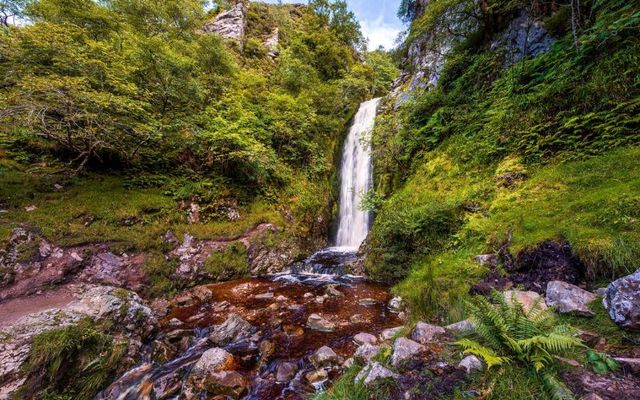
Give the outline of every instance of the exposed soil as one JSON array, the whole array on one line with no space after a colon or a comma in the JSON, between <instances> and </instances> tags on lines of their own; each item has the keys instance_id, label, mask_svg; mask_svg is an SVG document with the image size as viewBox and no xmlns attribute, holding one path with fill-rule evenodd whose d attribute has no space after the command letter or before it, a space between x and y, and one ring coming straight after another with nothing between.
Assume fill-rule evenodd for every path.
<instances>
[{"instance_id":1,"label":"exposed soil","mask_svg":"<svg viewBox=\"0 0 640 400\"><path fill-rule=\"evenodd\" d=\"M21 317L30 314L46 310L57 308L61 308L72 302L74 298L70 290L66 286L62 286L43 293L9 300L0 304L0 327L7 326L17 320Z\"/></svg>"}]
</instances>

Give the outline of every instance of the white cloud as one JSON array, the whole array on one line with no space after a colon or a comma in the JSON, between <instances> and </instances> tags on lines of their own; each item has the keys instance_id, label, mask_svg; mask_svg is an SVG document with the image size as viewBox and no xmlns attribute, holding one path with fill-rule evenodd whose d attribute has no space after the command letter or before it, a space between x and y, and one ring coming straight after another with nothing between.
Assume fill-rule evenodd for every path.
<instances>
[{"instance_id":1,"label":"white cloud","mask_svg":"<svg viewBox=\"0 0 640 400\"><path fill-rule=\"evenodd\" d=\"M369 39L368 48L370 50L375 50L381 45L386 49L390 49L394 47L396 37L400 34L401 29L396 26L386 23L382 15L374 20L364 20L360 21L362 31L365 37Z\"/></svg>"}]
</instances>

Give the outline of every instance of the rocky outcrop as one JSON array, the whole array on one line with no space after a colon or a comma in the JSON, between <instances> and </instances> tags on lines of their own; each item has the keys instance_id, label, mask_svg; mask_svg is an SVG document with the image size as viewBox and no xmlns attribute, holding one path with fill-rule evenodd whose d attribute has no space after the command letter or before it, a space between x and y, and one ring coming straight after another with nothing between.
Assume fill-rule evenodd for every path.
<instances>
[{"instance_id":1,"label":"rocky outcrop","mask_svg":"<svg viewBox=\"0 0 640 400\"><path fill-rule=\"evenodd\" d=\"M202 27L202 31L208 33L215 33L226 39L237 41L241 46L244 39L247 20L247 16L248 6L246 0L235 0L234 6L228 10L220 13L211 21L207 23Z\"/></svg>"},{"instance_id":2,"label":"rocky outcrop","mask_svg":"<svg viewBox=\"0 0 640 400\"><path fill-rule=\"evenodd\" d=\"M265 40L264 45L268 51L268 55L273 58L277 57L279 53L278 45L279 43L279 29L275 28L269 37Z\"/></svg>"},{"instance_id":3,"label":"rocky outcrop","mask_svg":"<svg viewBox=\"0 0 640 400\"><path fill-rule=\"evenodd\" d=\"M67 289L72 297L66 304L55 307L48 307L44 305L38 310L33 311L6 324L0 331L0 337L4 339L0 343L0 393L6 394L15 391L24 381L26 377L22 368L30 352L33 337L39 334L50 330L72 325L85 318L89 318L94 321L110 321L114 329L114 334L121 334L126 336L130 341L139 343L148 337L156 328L157 322L151 311L135 293L120 288L90 285L70 285Z\"/></svg>"},{"instance_id":4,"label":"rocky outcrop","mask_svg":"<svg viewBox=\"0 0 640 400\"><path fill-rule=\"evenodd\" d=\"M596 295L571 284L560 281L552 281L547 285L546 296L546 302L548 306L555 307L558 312L564 314L573 314L585 316L593 316L594 314L589 308L589 304L597 299Z\"/></svg>"},{"instance_id":5,"label":"rocky outcrop","mask_svg":"<svg viewBox=\"0 0 640 400\"><path fill-rule=\"evenodd\" d=\"M403 337L399 337L395 342L393 348L393 352L391 358L391 365L398 366L405 361L410 359L426 349L423 345L409 339Z\"/></svg>"},{"instance_id":6,"label":"rocky outcrop","mask_svg":"<svg viewBox=\"0 0 640 400\"><path fill-rule=\"evenodd\" d=\"M548 52L555 41L547 32L542 21L534 18L526 8L522 8L518 14L518 16L511 21L506 29L495 38L491 45L491 49L495 51L500 51L504 53L505 59L504 63L506 68L507 67L517 63L526 57L534 57Z\"/></svg>"},{"instance_id":7,"label":"rocky outcrop","mask_svg":"<svg viewBox=\"0 0 640 400\"><path fill-rule=\"evenodd\" d=\"M634 273L619 279L613 282L607 287L603 300L603 304L614 322L623 328L636 331L640 330L640 269Z\"/></svg>"},{"instance_id":8,"label":"rocky outcrop","mask_svg":"<svg viewBox=\"0 0 640 400\"><path fill-rule=\"evenodd\" d=\"M412 339L421 344L426 344L434 341L446 333L446 330L442 327L429 324L419 321L416 325L413 331L412 335Z\"/></svg>"}]
</instances>

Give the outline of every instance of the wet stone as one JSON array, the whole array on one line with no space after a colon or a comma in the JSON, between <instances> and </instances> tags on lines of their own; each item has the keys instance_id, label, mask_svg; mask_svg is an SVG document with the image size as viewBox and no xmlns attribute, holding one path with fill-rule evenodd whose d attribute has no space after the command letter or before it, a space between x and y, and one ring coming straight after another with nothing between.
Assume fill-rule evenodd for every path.
<instances>
[{"instance_id":1,"label":"wet stone","mask_svg":"<svg viewBox=\"0 0 640 400\"><path fill-rule=\"evenodd\" d=\"M339 359L338 355L334 351L334 350L327 346L323 346L314 353L310 358L311 363L317 368L325 367L334 365L338 363Z\"/></svg>"},{"instance_id":2,"label":"wet stone","mask_svg":"<svg viewBox=\"0 0 640 400\"><path fill-rule=\"evenodd\" d=\"M373 345L377 344L378 340L377 337L371 334L362 332L357 334L354 337L354 342L359 345L365 344L369 344Z\"/></svg>"},{"instance_id":3,"label":"wet stone","mask_svg":"<svg viewBox=\"0 0 640 400\"><path fill-rule=\"evenodd\" d=\"M311 314L308 318L307 325L310 329L319 331L324 332L333 332L336 328L335 324L325 319L321 316L317 314Z\"/></svg>"}]
</instances>

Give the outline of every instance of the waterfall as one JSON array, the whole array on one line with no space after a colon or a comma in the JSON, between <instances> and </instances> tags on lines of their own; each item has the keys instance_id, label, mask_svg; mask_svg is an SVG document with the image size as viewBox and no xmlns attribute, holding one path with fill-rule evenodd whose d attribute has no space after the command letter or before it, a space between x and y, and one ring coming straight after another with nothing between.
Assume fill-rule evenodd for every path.
<instances>
[{"instance_id":1,"label":"waterfall","mask_svg":"<svg viewBox=\"0 0 640 400\"><path fill-rule=\"evenodd\" d=\"M339 203L339 222L335 242L335 247L346 248L356 250L367 236L371 217L369 212L360 210L360 203L363 195L372 187L372 166L370 148L371 133L374 127L377 107L381 99L377 98L362 103L355 117L345 142L341 162L340 171L341 183Z\"/></svg>"}]
</instances>

